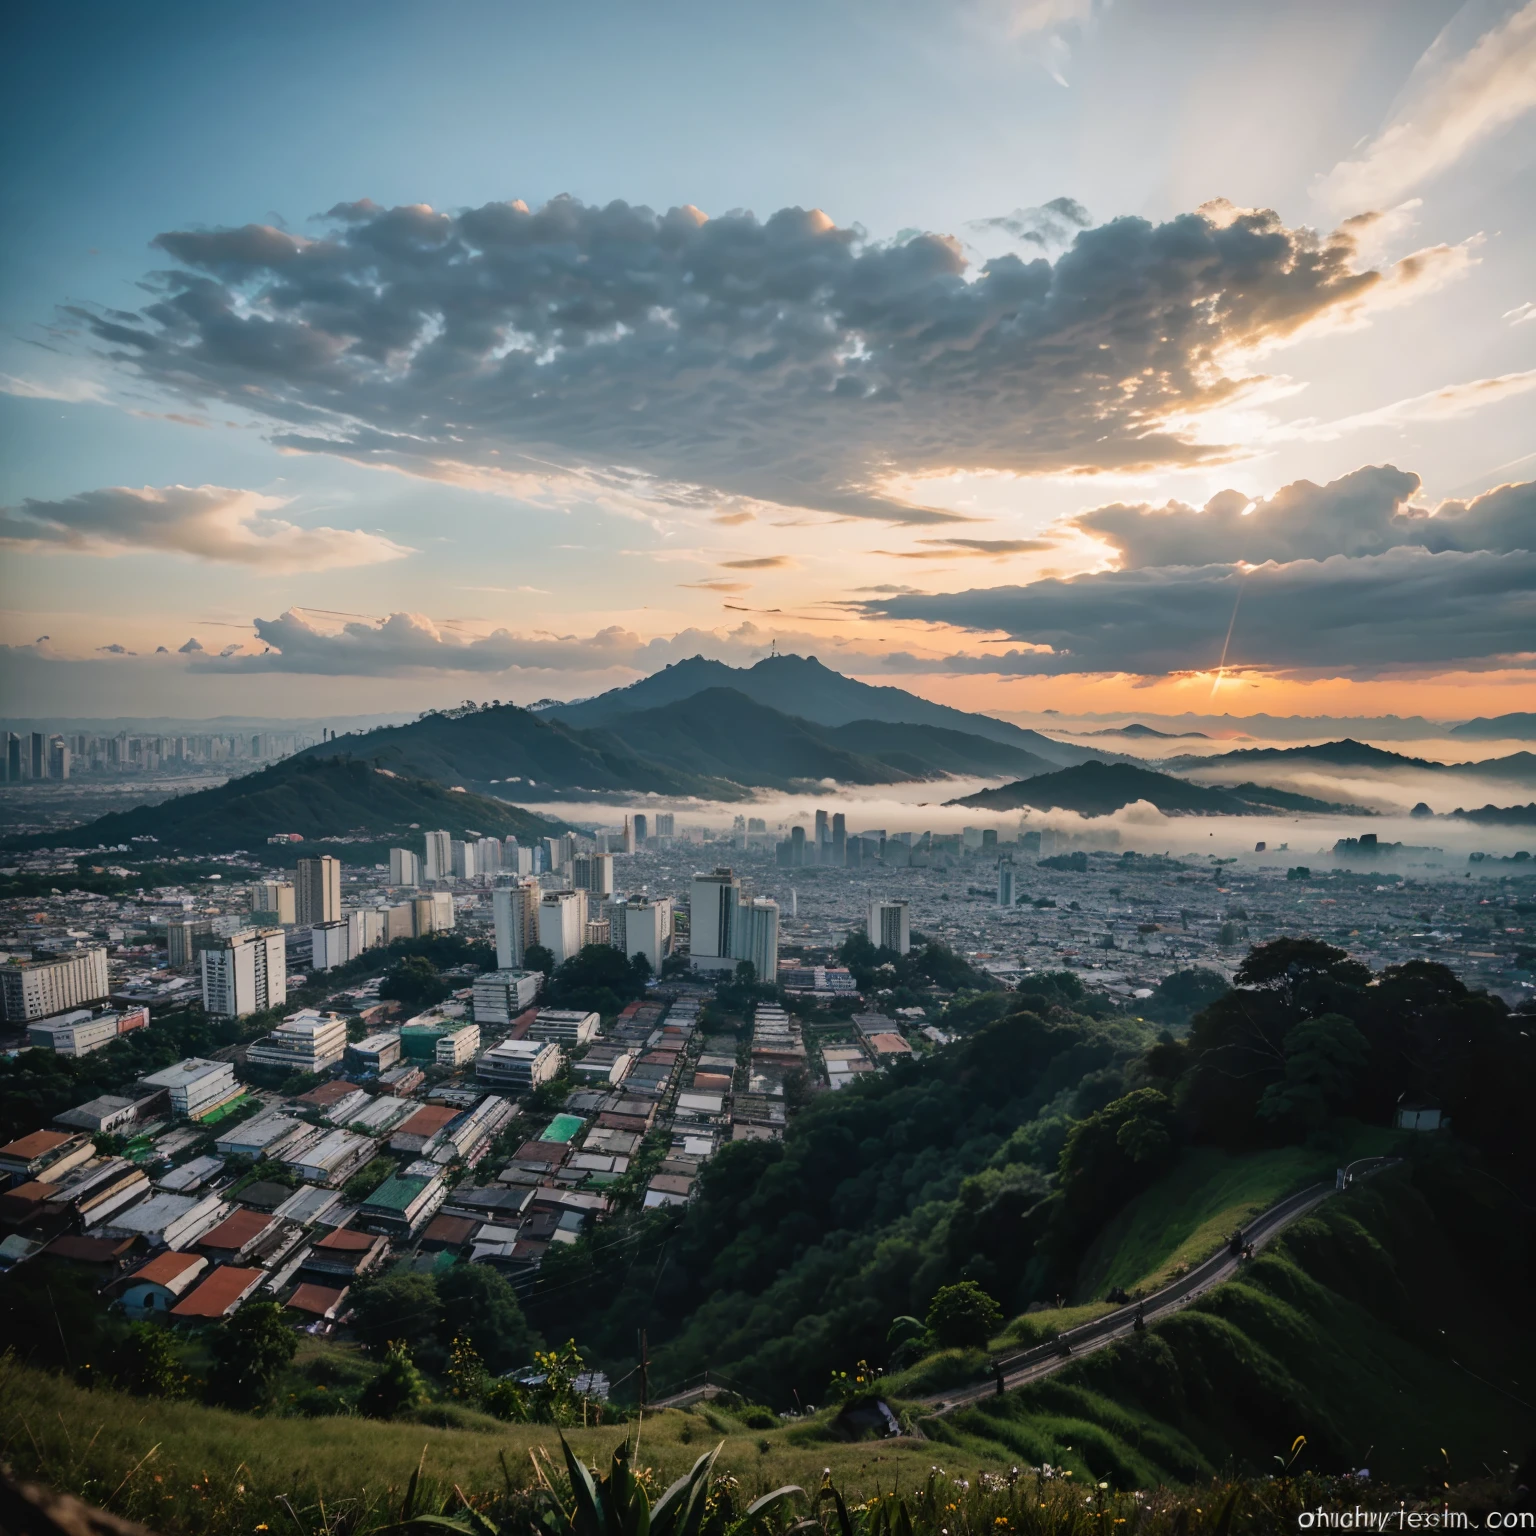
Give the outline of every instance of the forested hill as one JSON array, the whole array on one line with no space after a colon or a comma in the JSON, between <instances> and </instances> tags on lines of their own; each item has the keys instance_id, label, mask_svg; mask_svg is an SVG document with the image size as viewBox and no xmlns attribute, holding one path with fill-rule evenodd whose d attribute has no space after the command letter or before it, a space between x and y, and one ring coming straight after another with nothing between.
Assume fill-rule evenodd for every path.
<instances>
[{"instance_id":1,"label":"forested hill","mask_svg":"<svg viewBox=\"0 0 1536 1536\"><path fill-rule=\"evenodd\" d=\"M459 839L471 833L532 839L565 831L566 824L499 800L454 790L437 783L385 771L347 756L297 756L213 788L132 810L112 813L62 834L55 831L11 841L13 848L58 845L65 837L72 847L112 846L147 837L166 849L189 853L223 853L260 848L272 835L297 833L306 840L352 836L368 840L419 839L417 828L447 829Z\"/></svg>"},{"instance_id":2,"label":"forested hill","mask_svg":"<svg viewBox=\"0 0 1536 1536\"><path fill-rule=\"evenodd\" d=\"M1333 1153L1365 1135L1388 1136L1398 1102L1433 1097L1451 1118L1461 1145L1509 1188L1536 1183L1536 1144L1526 1128L1536 1077L1531 1021L1488 994L1471 993L1443 966L1416 963L1373 973L1326 943L1284 940L1253 951L1237 975L1242 991L1224 993L1197 1015L1186 1041L1102 1011L1073 975L1027 978L1024 992L982 994L952 1008L949 1027L969 1031L959 1042L816 1101L792 1120L784 1142L728 1144L705 1168L697 1201L682 1214L652 1213L611 1223L601 1241L550 1253L529 1301L533 1320L550 1338L574 1333L617 1370L632 1365L636 1317L646 1318L657 1381L678 1381L709 1365L778 1407L820 1398L830 1373L860 1360L889 1363L893 1321L924 1316L940 1286L975 1280L1009 1316L1048 1296L1073 1294L1085 1256L1122 1210L1203 1150L1240 1161L1289 1147L1303 1150L1306 1180L1331 1171Z\"/></svg>"}]
</instances>

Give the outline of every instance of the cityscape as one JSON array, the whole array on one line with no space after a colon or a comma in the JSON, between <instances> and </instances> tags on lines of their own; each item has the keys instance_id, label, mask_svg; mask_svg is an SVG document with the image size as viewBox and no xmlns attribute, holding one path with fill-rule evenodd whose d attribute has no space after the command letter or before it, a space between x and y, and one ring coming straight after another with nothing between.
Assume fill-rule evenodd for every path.
<instances>
[{"instance_id":1,"label":"cityscape","mask_svg":"<svg viewBox=\"0 0 1536 1536\"><path fill-rule=\"evenodd\" d=\"M210 5L71 2L9 14L0 109L11 230L0 268L0 1536L1231 1536L1536 1528L1536 0L1357 0L1343 7L1137 0L741 0Z\"/></svg>"}]
</instances>

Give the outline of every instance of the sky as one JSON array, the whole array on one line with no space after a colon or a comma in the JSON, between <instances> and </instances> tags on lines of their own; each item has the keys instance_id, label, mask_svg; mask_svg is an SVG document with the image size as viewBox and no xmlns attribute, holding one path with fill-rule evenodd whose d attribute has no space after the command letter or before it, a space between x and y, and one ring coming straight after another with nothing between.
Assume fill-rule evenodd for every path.
<instances>
[{"instance_id":1,"label":"sky","mask_svg":"<svg viewBox=\"0 0 1536 1536\"><path fill-rule=\"evenodd\" d=\"M63 2L22 15L0 66L8 239L0 253L0 678L8 715L325 715L592 694L696 653L748 665L774 648L988 712L1492 715L1536 706L1536 0L1267 5L1237 0L778 0L773 4L328 3L128 8Z\"/></svg>"}]
</instances>

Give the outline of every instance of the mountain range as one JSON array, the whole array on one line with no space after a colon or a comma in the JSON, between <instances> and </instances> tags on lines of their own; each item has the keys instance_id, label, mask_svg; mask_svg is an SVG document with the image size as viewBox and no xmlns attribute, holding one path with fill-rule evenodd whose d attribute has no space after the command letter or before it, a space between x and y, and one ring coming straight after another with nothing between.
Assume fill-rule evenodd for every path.
<instances>
[{"instance_id":1,"label":"mountain range","mask_svg":"<svg viewBox=\"0 0 1536 1536\"><path fill-rule=\"evenodd\" d=\"M406 724L340 737L308 750L310 755L344 751L399 772L531 801L638 794L740 801L761 789L785 790L829 780L850 785L887 784L948 776L996 777L1041 774L1097 754L981 715L936 706L895 688L872 688L832 672L812 659L773 657L750 670L694 658L634 685L577 705L528 710L508 704L436 712ZM792 700L792 710L767 702L748 689ZM886 712L860 716L858 705Z\"/></svg>"},{"instance_id":2,"label":"mountain range","mask_svg":"<svg viewBox=\"0 0 1536 1536\"><path fill-rule=\"evenodd\" d=\"M1204 770L1226 766L1246 769L1259 764L1308 766L1317 765L1344 770L1395 773L1408 771L1502 780L1514 783L1536 783L1536 754L1524 751L1485 761L1447 764L1400 754L1347 738L1337 741L1299 747L1240 749L1209 756L1191 755L1164 760L1162 767L1176 771Z\"/></svg>"},{"instance_id":3,"label":"mountain range","mask_svg":"<svg viewBox=\"0 0 1536 1536\"><path fill-rule=\"evenodd\" d=\"M221 853L259 849L275 834L299 834L305 841L346 836L380 843L419 835L418 829L447 829L454 837L514 835L524 841L568 831L567 824L507 803L382 769L333 751L329 756L300 755L210 789L122 812L114 812L62 834L55 831L9 840L12 848L56 846L64 836L75 847L111 846L150 837L163 849L189 853Z\"/></svg>"},{"instance_id":4,"label":"mountain range","mask_svg":"<svg viewBox=\"0 0 1536 1536\"><path fill-rule=\"evenodd\" d=\"M1341 806L1304 796L1246 785L1233 789L1207 787L1149 769L1123 764L1087 763L979 792L947 803L998 812L1022 808L1069 810L1090 817L1108 815L1136 801L1148 801L1164 814L1249 815L1281 809L1319 813L1332 811L1364 814L1357 807Z\"/></svg>"}]
</instances>

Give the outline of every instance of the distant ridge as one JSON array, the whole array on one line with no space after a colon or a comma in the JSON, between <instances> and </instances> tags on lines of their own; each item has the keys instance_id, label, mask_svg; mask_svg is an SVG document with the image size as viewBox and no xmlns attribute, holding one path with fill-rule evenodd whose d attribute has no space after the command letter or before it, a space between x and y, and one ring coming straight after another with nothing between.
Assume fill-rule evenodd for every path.
<instances>
[{"instance_id":1,"label":"distant ridge","mask_svg":"<svg viewBox=\"0 0 1536 1536\"><path fill-rule=\"evenodd\" d=\"M1536 740L1536 713L1514 712L1490 718L1478 717L1451 728L1449 736L1470 740Z\"/></svg>"},{"instance_id":2,"label":"distant ridge","mask_svg":"<svg viewBox=\"0 0 1536 1536\"><path fill-rule=\"evenodd\" d=\"M1298 747L1240 749L1210 756L1188 756L1163 761L1162 767L1184 771L1230 766L1246 770L1259 763L1296 764L1316 763L1336 768L1389 772L1413 771L1445 775L1489 778L1518 783L1536 782L1536 754L1525 751L1486 761L1449 764L1403 755L1347 738L1338 741Z\"/></svg>"},{"instance_id":3,"label":"distant ridge","mask_svg":"<svg viewBox=\"0 0 1536 1536\"><path fill-rule=\"evenodd\" d=\"M1108 728L1082 733L1093 738L1114 737L1133 739L1152 739L1165 740L1198 739L1205 740L1210 739L1207 733L1196 731L1172 733L1157 730L1142 723L1137 722L1122 727Z\"/></svg>"}]
</instances>

